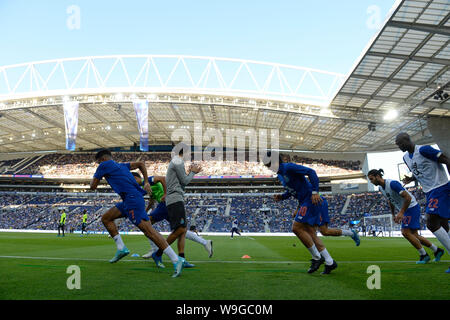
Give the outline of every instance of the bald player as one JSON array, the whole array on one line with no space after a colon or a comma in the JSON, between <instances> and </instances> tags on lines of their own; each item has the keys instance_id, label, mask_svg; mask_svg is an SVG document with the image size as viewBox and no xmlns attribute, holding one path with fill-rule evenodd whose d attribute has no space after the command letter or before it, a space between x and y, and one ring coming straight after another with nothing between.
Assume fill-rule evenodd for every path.
<instances>
[{"instance_id":1,"label":"bald player","mask_svg":"<svg viewBox=\"0 0 450 320\"><path fill-rule=\"evenodd\" d=\"M450 183L447 176L446 170L450 173L450 159L442 152L427 145L417 145L413 143L409 135L403 132L397 135L395 142L401 151L405 152L403 159L408 168L412 173L412 177L406 177L402 180L405 185L414 181L418 181L426 195L426 201L427 227L436 237L446 249L448 254L450 251L450 238L448 221L450 217ZM450 274L450 266L446 272ZM439 261L439 259L434 259L434 261Z\"/></svg>"}]
</instances>

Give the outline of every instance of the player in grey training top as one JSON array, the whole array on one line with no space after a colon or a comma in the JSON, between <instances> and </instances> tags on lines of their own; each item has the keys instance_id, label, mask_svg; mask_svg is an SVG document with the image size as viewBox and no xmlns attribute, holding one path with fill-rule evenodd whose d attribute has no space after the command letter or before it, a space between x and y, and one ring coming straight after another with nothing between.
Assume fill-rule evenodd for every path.
<instances>
[{"instance_id":1,"label":"player in grey training top","mask_svg":"<svg viewBox=\"0 0 450 320\"><path fill-rule=\"evenodd\" d=\"M186 214L184 200L184 193L186 185L188 185L196 173L200 172L200 166L193 164L190 168L190 172L186 174L185 169L185 165L183 157L183 149L187 148L187 145L179 144L174 149L174 151L178 150L169 165L166 174L166 204L168 212L168 219L172 233L168 236L167 241L170 245L177 239L178 252L180 257L185 257L184 250L187 227ZM193 267L195 266L185 261L185 268ZM156 257L161 257L162 253L160 249L156 253Z\"/></svg>"}]
</instances>

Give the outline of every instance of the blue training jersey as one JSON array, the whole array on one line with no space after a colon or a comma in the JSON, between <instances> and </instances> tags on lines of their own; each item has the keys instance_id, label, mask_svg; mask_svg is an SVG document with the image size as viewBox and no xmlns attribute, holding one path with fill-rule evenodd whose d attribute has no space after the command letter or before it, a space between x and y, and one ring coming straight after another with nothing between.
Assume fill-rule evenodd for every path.
<instances>
[{"instance_id":1,"label":"blue training jersey","mask_svg":"<svg viewBox=\"0 0 450 320\"><path fill-rule=\"evenodd\" d=\"M130 171L130 163L118 163L113 160L109 160L101 163L98 167L94 175L94 177L100 180L104 177L108 183L115 192L120 195L122 199L125 199L127 195L133 194L134 195L145 195L146 191L141 188Z\"/></svg>"},{"instance_id":2,"label":"blue training jersey","mask_svg":"<svg viewBox=\"0 0 450 320\"><path fill-rule=\"evenodd\" d=\"M282 200L287 199L292 196L296 198L300 203L311 197L313 191L319 192L319 179L314 169L292 163L280 163L278 172L277 172L279 181L280 181L286 190L286 192L282 196Z\"/></svg>"}]
</instances>

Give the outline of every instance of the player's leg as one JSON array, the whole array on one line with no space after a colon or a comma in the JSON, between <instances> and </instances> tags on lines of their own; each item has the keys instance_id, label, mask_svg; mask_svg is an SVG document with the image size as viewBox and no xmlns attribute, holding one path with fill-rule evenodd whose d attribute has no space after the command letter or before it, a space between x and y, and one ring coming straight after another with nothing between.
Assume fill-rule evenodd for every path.
<instances>
[{"instance_id":1,"label":"player's leg","mask_svg":"<svg viewBox=\"0 0 450 320\"><path fill-rule=\"evenodd\" d=\"M435 258L434 260L435 262L439 261L443 254L444 254L444 250L443 249L438 247L426 238L418 234L418 230L412 230L412 231L415 236L420 242L422 245L432 250L434 254Z\"/></svg>"},{"instance_id":2,"label":"player's leg","mask_svg":"<svg viewBox=\"0 0 450 320\"><path fill-rule=\"evenodd\" d=\"M330 228L329 229L328 224L330 221L328 209L328 203L324 198L323 200L320 211L320 215L319 230L323 236L342 236L343 234L343 230L335 228ZM353 233L349 232L351 233L349 236L353 235Z\"/></svg>"},{"instance_id":3,"label":"player's leg","mask_svg":"<svg viewBox=\"0 0 450 320\"><path fill-rule=\"evenodd\" d=\"M322 203L317 205L310 203L307 205L307 209L305 217L305 222L307 222L307 230L311 237L314 243L318 249L322 259L325 261L325 269L321 274L329 274L333 270L337 268L337 264L332 258L325 247L321 239L317 235L317 230L318 226L321 222L325 223L329 223L328 208L328 203L325 198L322 197Z\"/></svg>"},{"instance_id":4,"label":"player's leg","mask_svg":"<svg viewBox=\"0 0 450 320\"><path fill-rule=\"evenodd\" d=\"M445 218L440 217L442 218L440 219L441 223L441 226L446 230L450 237L450 232L449 219Z\"/></svg>"},{"instance_id":5,"label":"player's leg","mask_svg":"<svg viewBox=\"0 0 450 320\"><path fill-rule=\"evenodd\" d=\"M170 233L166 240L169 246L178 239L179 239L183 232L185 232L182 227L178 227ZM164 268L164 266L162 263L162 255L165 251L160 248L157 248L159 249L154 252L153 252L151 256L155 262L156 266L160 268ZM178 255L184 259L184 250L180 252L179 253ZM179 246L178 245L178 250L180 250Z\"/></svg>"},{"instance_id":6,"label":"player's leg","mask_svg":"<svg viewBox=\"0 0 450 320\"><path fill-rule=\"evenodd\" d=\"M193 241L202 245L203 245L205 249L208 253L210 258L212 257L213 253L212 244L212 240L206 240L200 236L195 232L188 230L187 229L186 235L186 239Z\"/></svg>"},{"instance_id":7,"label":"player's leg","mask_svg":"<svg viewBox=\"0 0 450 320\"><path fill-rule=\"evenodd\" d=\"M450 226L448 221L450 220L448 219L443 219L441 225L444 229L446 229L448 234L450 238ZM435 261L439 261L441 259L437 257L433 260ZM450 273L450 266L447 271L446 269L446 273ZM450 205L449 206L450 208ZM446 225L446 228L445 227Z\"/></svg>"},{"instance_id":8,"label":"player's leg","mask_svg":"<svg viewBox=\"0 0 450 320\"><path fill-rule=\"evenodd\" d=\"M337 264L336 262L331 256L327 250L323 242L317 235L316 228L311 226L307 226L308 233L309 233L321 256L321 257L325 262L325 268L322 274L328 274L333 270L337 268Z\"/></svg>"},{"instance_id":9,"label":"player's leg","mask_svg":"<svg viewBox=\"0 0 450 320\"><path fill-rule=\"evenodd\" d=\"M185 227L178 228L184 232L181 232L177 239L177 245L178 251L180 256L184 257L185 256L184 253L185 243L187 228Z\"/></svg>"},{"instance_id":10,"label":"player's leg","mask_svg":"<svg viewBox=\"0 0 450 320\"><path fill-rule=\"evenodd\" d=\"M298 206L295 213L294 220L292 227L293 232L302 243L310 252L312 256L312 262L320 260L321 263L319 265L324 262L321 258L320 254L312 239L310 234L308 232L307 225L311 214L308 211L308 204L307 203ZM318 217L312 221L311 226L319 219Z\"/></svg>"},{"instance_id":11,"label":"player's leg","mask_svg":"<svg viewBox=\"0 0 450 320\"><path fill-rule=\"evenodd\" d=\"M164 238L159 232L154 229L150 222L150 221L142 219L137 226L144 234L145 236L158 246L159 250L160 250L169 257L174 266L175 271L174 275L177 276L180 274L176 275L178 266L181 268L179 272L183 269L184 263L184 259L183 259L177 255ZM157 263L157 267L164 268L164 265L159 265ZM182 266L178 264L182 264Z\"/></svg>"},{"instance_id":12,"label":"player's leg","mask_svg":"<svg viewBox=\"0 0 450 320\"><path fill-rule=\"evenodd\" d=\"M306 229L305 224L294 221L292 226L292 230L293 232L301 242L304 246L309 249L314 260L315 259L320 259L320 255L315 251L311 251L310 248L315 247L313 248L317 249L315 246L313 241Z\"/></svg>"},{"instance_id":13,"label":"player's leg","mask_svg":"<svg viewBox=\"0 0 450 320\"><path fill-rule=\"evenodd\" d=\"M114 222L115 219L118 219L124 217L124 216L121 209L123 209L123 203L119 203L114 207L111 208L104 213L101 218L101 221L111 237L113 238L117 235L119 234L116 224Z\"/></svg>"},{"instance_id":14,"label":"player's leg","mask_svg":"<svg viewBox=\"0 0 450 320\"><path fill-rule=\"evenodd\" d=\"M324 223L319 226L319 230L322 235L325 236L335 236L335 237L344 235L343 234L342 229L333 228L329 228L328 225L328 223Z\"/></svg>"},{"instance_id":15,"label":"player's leg","mask_svg":"<svg viewBox=\"0 0 450 320\"><path fill-rule=\"evenodd\" d=\"M163 220L167 220L168 217L167 212L167 207L166 207L164 202L162 202L158 204L158 206L154 209L153 209L149 215L150 223L153 225ZM153 256L153 254L157 252L159 248L158 247L153 241L149 239L149 244L150 242L151 247L150 251L146 254L142 256L145 260ZM160 263L162 266L162 262L157 262L160 260L154 262L158 265Z\"/></svg>"},{"instance_id":16,"label":"player's leg","mask_svg":"<svg viewBox=\"0 0 450 320\"><path fill-rule=\"evenodd\" d=\"M357 237L355 237L355 233L357 235L356 231L347 230L343 229L335 228L330 228L328 227L328 223L321 223L319 227L319 229L320 233L324 236L332 236L336 237L341 236L346 236L350 237L356 241ZM359 245L358 242L357 245Z\"/></svg>"},{"instance_id":17,"label":"player's leg","mask_svg":"<svg viewBox=\"0 0 450 320\"><path fill-rule=\"evenodd\" d=\"M205 246L207 242L208 241L198 235L195 232L188 230L186 232L186 239L193 241L202 245Z\"/></svg>"},{"instance_id":18,"label":"player's leg","mask_svg":"<svg viewBox=\"0 0 450 320\"><path fill-rule=\"evenodd\" d=\"M404 238L409 241L409 242L419 253L420 257L419 261L415 262L418 264L423 264L427 263L430 259L429 255L427 254L425 250L422 246L420 241L416 236L413 231L409 228L403 228L402 227L401 232Z\"/></svg>"},{"instance_id":19,"label":"player's leg","mask_svg":"<svg viewBox=\"0 0 450 320\"><path fill-rule=\"evenodd\" d=\"M126 247L119 233L116 225L114 221L116 219L124 217L123 210L123 204L122 202L111 208L103 214L101 220L108 232L111 237L115 241L117 249L115 256L110 260L110 263L114 263L118 261L122 258L129 254L129 250Z\"/></svg>"},{"instance_id":20,"label":"player's leg","mask_svg":"<svg viewBox=\"0 0 450 320\"><path fill-rule=\"evenodd\" d=\"M161 234L154 229L150 222L150 219L147 214L145 210L145 201L143 197L130 197L129 201L125 201L125 213L129 220L136 226L151 240L158 246L161 251L169 256L174 265L174 273L171 277L178 277L184 267L184 258L179 257L175 254L173 250L161 235Z\"/></svg>"},{"instance_id":21,"label":"player's leg","mask_svg":"<svg viewBox=\"0 0 450 320\"><path fill-rule=\"evenodd\" d=\"M62 235L64 238L65 234L65 224L62 224Z\"/></svg>"},{"instance_id":22,"label":"player's leg","mask_svg":"<svg viewBox=\"0 0 450 320\"><path fill-rule=\"evenodd\" d=\"M185 244L185 235L187 230L186 219L186 214L184 204L182 201L168 205L167 208L168 216L167 221L168 219L171 229L174 231L168 236L167 241L170 246L175 240L178 240L177 244L179 256L185 258L184 248ZM161 250L160 249L154 254L158 257L162 256L161 255ZM185 262L184 267L193 267L194 265Z\"/></svg>"},{"instance_id":23,"label":"player's leg","mask_svg":"<svg viewBox=\"0 0 450 320\"><path fill-rule=\"evenodd\" d=\"M441 243L447 251L447 253L450 253L450 236L448 230L448 220L450 217L450 182L448 184L433 190L429 193L427 193L426 211L427 215L427 227L436 237ZM439 261L439 259L435 259L435 261Z\"/></svg>"},{"instance_id":24,"label":"player's leg","mask_svg":"<svg viewBox=\"0 0 450 320\"><path fill-rule=\"evenodd\" d=\"M311 261L311 265L307 272L310 273L317 271L320 265L324 263L324 258L321 257L320 253L307 229L307 225L298 221L294 220L292 228L293 233L294 233L303 245L307 248L310 253L312 257Z\"/></svg>"},{"instance_id":25,"label":"player's leg","mask_svg":"<svg viewBox=\"0 0 450 320\"><path fill-rule=\"evenodd\" d=\"M441 223L441 219L438 215L434 214L427 214L427 227L436 237L439 241L445 248L449 253L450 251L450 237L446 231L442 226Z\"/></svg>"}]
</instances>

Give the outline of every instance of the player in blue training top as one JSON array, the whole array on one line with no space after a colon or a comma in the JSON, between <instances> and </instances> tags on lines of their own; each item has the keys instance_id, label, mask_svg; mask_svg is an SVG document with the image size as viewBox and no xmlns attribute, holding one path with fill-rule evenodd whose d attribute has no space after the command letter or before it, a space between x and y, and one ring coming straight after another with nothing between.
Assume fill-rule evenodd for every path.
<instances>
[{"instance_id":1,"label":"player in blue training top","mask_svg":"<svg viewBox=\"0 0 450 320\"><path fill-rule=\"evenodd\" d=\"M395 223L401 223L401 230L402 234L418 251L420 255L420 260L415 263L420 264L425 264L431 259L422 246L423 245L433 250L436 261L439 261L441 256L444 254L444 250L431 243L428 239L419 235L417 230L420 229L420 214L421 216L420 206L413 195L404 188L399 181L382 178L385 170L381 169L378 170L374 169L368 172L368 178L372 184L379 187L380 192L387 198ZM399 212L396 214L396 210Z\"/></svg>"},{"instance_id":2,"label":"player in blue training top","mask_svg":"<svg viewBox=\"0 0 450 320\"><path fill-rule=\"evenodd\" d=\"M172 277L179 277L184 266L184 258L177 256L162 235L153 228L145 211L145 201L143 195L152 192L148 179L147 171L143 162L119 163L115 162L112 158L112 153L108 150L100 150L95 157L96 161L99 165L91 182L90 189L95 190L103 177L115 192L121 197L122 201L106 212L102 217L102 222L117 245L117 252L110 262L114 263L129 254L129 251L124 244L119 234L114 220L119 218L126 217L144 233L146 237L155 242L160 249L169 256L174 265L175 272ZM144 189L141 188L129 170L139 169L144 177Z\"/></svg>"},{"instance_id":3,"label":"player in blue training top","mask_svg":"<svg viewBox=\"0 0 450 320\"><path fill-rule=\"evenodd\" d=\"M415 180L419 182L426 196L427 227L443 245L449 254L450 252L450 238L448 221L450 218L450 185L444 165L446 166L448 172L450 173L450 159L440 151L428 146L415 145L411 140L407 133L401 133L397 135L395 142L401 151L405 152L403 159L409 169L412 173L412 177L406 177L402 180L406 185ZM446 272L450 274L450 266Z\"/></svg>"},{"instance_id":4,"label":"player in blue training top","mask_svg":"<svg viewBox=\"0 0 450 320\"><path fill-rule=\"evenodd\" d=\"M319 189L319 178L314 170L303 166L292 163L283 163L283 159L279 153L269 151L266 158L263 162L265 166L276 172L281 183L287 191L281 195L275 195L274 199L278 202L294 196L298 201L298 206L294 214L294 220L292 230L299 239L312 255L311 265L307 273L312 273L318 270L321 265L325 262L325 268L322 274L328 274L333 270L337 268L337 263L331 257L320 238L316 235L316 229L320 223L321 211L323 207L324 198L320 197L318 193Z\"/></svg>"}]
</instances>

